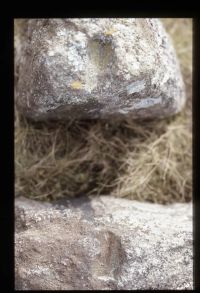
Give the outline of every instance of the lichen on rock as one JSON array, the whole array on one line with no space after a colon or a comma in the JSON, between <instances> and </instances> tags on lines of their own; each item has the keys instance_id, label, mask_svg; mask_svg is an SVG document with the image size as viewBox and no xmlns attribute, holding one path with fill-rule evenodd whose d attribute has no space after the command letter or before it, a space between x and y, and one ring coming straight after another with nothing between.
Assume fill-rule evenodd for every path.
<instances>
[{"instance_id":1,"label":"lichen on rock","mask_svg":"<svg viewBox=\"0 0 200 293\"><path fill-rule=\"evenodd\" d=\"M16 199L15 267L16 290L80 290L85 289L94 290L99 289L103 290L110 289L116 290L153 289L193 289L192 219L192 204L176 204L165 206L128 200L105 196L93 199L85 198L65 199L52 203L43 203L23 198Z\"/></svg>"},{"instance_id":2,"label":"lichen on rock","mask_svg":"<svg viewBox=\"0 0 200 293\"><path fill-rule=\"evenodd\" d=\"M161 118L172 115L180 111L184 105L186 97L179 66L174 49L160 21L156 19L124 19L120 18L100 19L80 19L75 18L71 19L34 19L28 20L23 24L27 26L22 38L17 37L17 45L20 49L16 50L16 59L15 66L19 72L16 87L16 101L19 111L28 117L37 120L80 118L120 118L128 116L138 119L153 118Z\"/></svg>"}]
</instances>

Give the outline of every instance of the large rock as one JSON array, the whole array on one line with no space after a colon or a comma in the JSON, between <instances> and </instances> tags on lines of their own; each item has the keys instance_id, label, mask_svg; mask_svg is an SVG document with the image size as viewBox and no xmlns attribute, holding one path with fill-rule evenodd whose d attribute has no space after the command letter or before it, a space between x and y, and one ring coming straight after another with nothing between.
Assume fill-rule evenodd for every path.
<instances>
[{"instance_id":1,"label":"large rock","mask_svg":"<svg viewBox=\"0 0 200 293\"><path fill-rule=\"evenodd\" d=\"M32 19L21 23L26 28L22 30L21 38L16 36L16 60L15 64L18 75L16 98L18 108L25 116L37 120L79 118L96 118L123 117L128 115L134 118L160 118L172 115L180 111L185 103L185 91L179 67L173 47L160 21L156 19L114 19L101 19L96 18L90 19L75 19Z\"/></svg>"},{"instance_id":2,"label":"large rock","mask_svg":"<svg viewBox=\"0 0 200 293\"><path fill-rule=\"evenodd\" d=\"M114 198L107 196L102 196L91 200L87 199L81 200L77 199L60 202L59 204L41 203L23 198L16 199L15 270L16 290L47 290L116 289L120 290L127 289L193 289L192 218L192 204L175 204L166 206Z\"/></svg>"}]
</instances>

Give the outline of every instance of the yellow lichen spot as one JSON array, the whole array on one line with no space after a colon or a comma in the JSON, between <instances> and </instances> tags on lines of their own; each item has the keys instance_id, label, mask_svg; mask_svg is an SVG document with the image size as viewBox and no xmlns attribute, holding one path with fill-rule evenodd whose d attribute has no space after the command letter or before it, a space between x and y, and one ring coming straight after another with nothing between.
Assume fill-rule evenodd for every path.
<instances>
[{"instance_id":1,"label":"yellow lichen spot","mask_svg":"<svg viewBox=\"0 0 200 293\"><path fill-rule=\"evenodd\" d=\"M112 28L108 29L105 33L105 35L112 35L115 31L116 33L116 29Z\"/></svg>"},{"instance_id":2,"label":"yellow lichen spot","mask_svg":"<svg viewBox=\"0 0 200 293\"><path fill-rule=\"evenodd\" d=\"M71 83L71 87L74 89L82 89L83 86L81 82L79 81L75 81Z\"/></svg>"}]
</instances>

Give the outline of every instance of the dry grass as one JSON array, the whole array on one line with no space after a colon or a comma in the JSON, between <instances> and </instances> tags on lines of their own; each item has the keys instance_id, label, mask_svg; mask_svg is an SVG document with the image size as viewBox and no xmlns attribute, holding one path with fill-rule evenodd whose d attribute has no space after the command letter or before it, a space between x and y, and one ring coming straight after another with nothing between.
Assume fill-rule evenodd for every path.
<instances>
[{"instance_id":1,"label":"dry grass","mask_svg":"<svg viewBox=\"0 0 200 293\"><path fill-rule=\"evenodd\" d=\"M29 123L15 111L16 116L15 123L15 184L16 196L21 195L42 200L50 200L66 196L110 194L120 197L163 203L191 201L192 195L192 116L191 101L192 45L192 19L163 19L164 24L171 35L179 58L188 96L187 105L181 114L166 120L143 122L136 122L129 119L119 124L103 121L69 121L64 123L34 124Z\"/></svg>"}]
</instances>

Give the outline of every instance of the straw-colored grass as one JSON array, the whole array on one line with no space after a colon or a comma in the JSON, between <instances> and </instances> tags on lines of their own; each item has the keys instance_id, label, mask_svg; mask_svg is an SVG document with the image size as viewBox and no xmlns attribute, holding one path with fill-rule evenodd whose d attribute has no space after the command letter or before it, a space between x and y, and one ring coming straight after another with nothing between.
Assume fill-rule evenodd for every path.
<instances>
[{"instance_id":1,"label":"straw-colored grass","mask_svg":"<svg viewBox=\"0 0 200 293\"><path fill-rule=\"evenodd\" d=\"M171 118L157 121L137 122L130 119L117 123L96 120L92 121L77 121L43 123L30 123L15 111L15 184L16 196L20 195L41 200L50 200L66 196L77 196L85 194L89 195L110 194L120 197L161 203L182 202L190 201L192 197L192 108L191 104L192 95L191 91L192 57L192 19L162 19L163 23L172 37L179 58L188 96L187 104L182 113Z\"/></svg>"}]
</instances>

